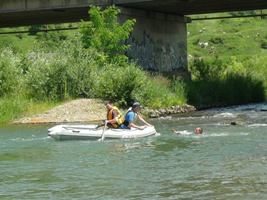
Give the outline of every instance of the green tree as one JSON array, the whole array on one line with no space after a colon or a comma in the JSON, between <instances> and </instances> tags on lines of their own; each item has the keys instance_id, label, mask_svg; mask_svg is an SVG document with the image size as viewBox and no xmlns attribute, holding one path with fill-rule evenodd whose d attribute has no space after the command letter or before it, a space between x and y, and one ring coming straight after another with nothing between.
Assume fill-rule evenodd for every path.
<instances>
[{"instance_id":1,"label":"green tree","mask_svg":"<svg viewBox=\"0 0 267 200\"><path fill-rule=\"evenodd\" d=\"M121 24L118 21L118 16L121 11L113 6L103 10L98 7L93 7L89 9L90 21L88 22L83 22L80 28L80 31L82 35L82 40L84 48L88 48L90 47L94 48L99 52L104 54L108 62L112 62L119 63L127 61L127 56L125 56L125 52L130 46L124 43L129 37L133 29L135 23L135 19L127 20Z\"/></svg>"}]
</instances>

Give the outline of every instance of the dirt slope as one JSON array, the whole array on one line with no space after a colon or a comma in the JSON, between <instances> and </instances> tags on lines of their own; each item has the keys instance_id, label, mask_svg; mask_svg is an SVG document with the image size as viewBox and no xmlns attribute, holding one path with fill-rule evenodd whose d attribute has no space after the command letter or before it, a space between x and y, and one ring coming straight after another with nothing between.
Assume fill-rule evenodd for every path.
<instances>
[{"instance_id":1,"label":"dirt slope","mask_svg":"<svg viewBox=\"0 0 267 200\"><path fill-rule=\"evenodd\" d=\"M95 99L78 99L71 101L58 106L44 113L28 117L25 117L21 119L14 121L14 123L50 123L73 122L88 122L99 121L105 119L106 115L106 110L103 101Z\"/></svg>"}]
</instances>

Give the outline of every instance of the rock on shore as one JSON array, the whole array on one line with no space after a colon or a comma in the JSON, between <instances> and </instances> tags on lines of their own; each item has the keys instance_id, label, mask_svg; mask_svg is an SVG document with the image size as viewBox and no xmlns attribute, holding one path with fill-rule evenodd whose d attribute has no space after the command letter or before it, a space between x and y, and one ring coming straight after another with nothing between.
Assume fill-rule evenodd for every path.
<instances>
[{"instance_id":1,"label":"rock on shore","mask_svg":"<svg viewBox=\"0 0 267 200\"><path fill-rule=\"evenodd\" d=\"M179 106L171 106L170 108L160 109L144 109L143 113L151 118L156 118L164 116L166 116L174 114L186 113L195 111L197 109L193 106L189 105L185 104L187 105Z\"/></svg>"}]
</instances>

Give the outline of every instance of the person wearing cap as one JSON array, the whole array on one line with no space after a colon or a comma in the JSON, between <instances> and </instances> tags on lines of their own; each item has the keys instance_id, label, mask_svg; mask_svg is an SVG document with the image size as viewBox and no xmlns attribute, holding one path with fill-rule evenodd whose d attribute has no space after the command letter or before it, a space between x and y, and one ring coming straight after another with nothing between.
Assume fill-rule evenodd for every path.
<instances>
[{"instance_id":1,"label":"person wearing cap","mask_svg":"<svg viewBox=\"0 0 267 200\"><path fill-rule=\"evenodd\" d=\"M140 103L139 102L135 102L125 115L123 124L120 127L120 128L125 129L136 128L142 130L146 128L146 126L152 126L152 125L145 121L141 115L139 114L141 107ZM144 126L139 126L134 123L134 122L136 118L137 118L145 124Z\"/></svg>"}]
</instances>

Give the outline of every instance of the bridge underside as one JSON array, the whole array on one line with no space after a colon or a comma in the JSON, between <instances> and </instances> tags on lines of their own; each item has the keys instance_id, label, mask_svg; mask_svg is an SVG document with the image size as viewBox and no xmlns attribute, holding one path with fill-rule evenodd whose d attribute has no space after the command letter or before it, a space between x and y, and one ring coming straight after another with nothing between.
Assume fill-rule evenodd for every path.
<instances>
[{"instance_id":1,"label":"bridge underside","mask_svg":"<svg viewBox=\"0 0 267 200\"><path fill-rule=\"evenodd\" d=\"M85 20L89 18L88 9L90 8L86 7L82 7L80 8L57 9L49 10L36 10L25 12L25 11L6 13L0 13L0 27L7 27L24 26L36 24L49 24L53 23L57 24L58 23L73 22L77 22L81 21L81 19Z\"/></svg>"},{"instance_id":2,"label":"bridge underside","mask_svg":"<svg viewBox=\"0 0 267 200\"><path fill-rule=\"evenodd\" d=\"M34 0L36 1L28 0L1 0L0 5L0 27L8 27L35 24L64 23L62 22L76 22L88 18L88 9L90 5L96 5L107 6L113 3L119 6L129 8L152 11L169 14L173 14L181 16L187 15L209 13L232 11L238 11L262 9L267 9L267 0L112 0L101 0L97 1L89 0L78 0L66 1L56 0L52 1ZM30 7L30 2L34 2L33 7Z\"/></svg>"},{"instance_id":3,"label":"bridge underside","mask_svg":"<svg viewBox=\"0 0 267 200\"><path fill-rule=\"evenodd\" d=\"M197 14L212 13L220 12L241 11L252 10L263 9L267 9L267 0L135 0L137 1L131 0L116 0L114 1L122 6L134 8L139 9L154 11L168 13L168 14L187 15Z\"/></svg>"}]
</instances>

